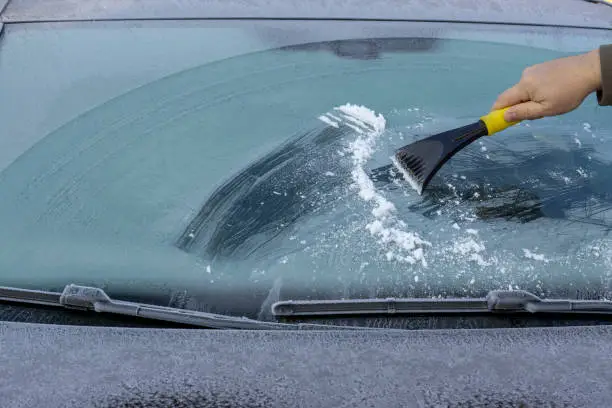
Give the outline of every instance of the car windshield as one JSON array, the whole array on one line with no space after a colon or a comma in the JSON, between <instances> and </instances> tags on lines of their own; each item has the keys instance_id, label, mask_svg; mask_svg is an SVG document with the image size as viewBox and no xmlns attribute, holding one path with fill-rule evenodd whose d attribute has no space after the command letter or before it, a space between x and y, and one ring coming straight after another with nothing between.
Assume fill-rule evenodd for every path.
<instances>
[{"instance_id":1,"label":"car windshield","mask_svg":"<svg viewBox=\"0 0 612 408\"><path fill-rule=\"evenodd\" d=\"M609 39L609 31L442 23L231 21L227 22L116 22L6 24L0 43L0 274L0 285L52 290L71 282L104 287L108 293L137 298L171 297L174 305L233 314L257 315L260 307L278 299L326 298L482 296L492 289L525 289L543 297L587 296L597 298L608 296L612 243L608 236L612 220L612 114L589 97L579 109L565 116L523 123L465 148L442 168L421 197L403 180L376 176L376 169L389 165L394 150L422 137L473 122L488 111L498 94L516 81L527 65L595 48Z\"/></svg>"}]
</instances>

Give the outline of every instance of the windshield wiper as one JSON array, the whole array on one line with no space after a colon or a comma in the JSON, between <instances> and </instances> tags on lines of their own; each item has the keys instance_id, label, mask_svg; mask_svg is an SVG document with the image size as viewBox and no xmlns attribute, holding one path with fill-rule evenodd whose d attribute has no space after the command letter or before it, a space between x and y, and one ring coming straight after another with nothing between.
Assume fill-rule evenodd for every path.
<instances>
[{"instance_id":1,"label":"windshield wiper","mask_svg":"<svg viewBox=\"0 0 612 408\"><path fill-rule=\"evenodd\" d=\"M363 330L364 328L357 327L310 324L292 324L260 321L247 318L237 317L140 303L116 300L111 298L100 288L70 284L64 287L63 293L32 290L8 287L0 287L0 302L15 302L33 305L39 305L57 307L68 309L130 316L161 321L215 329L283 330L315 330L344 329Z\"/></svg>"},{"instance_id":2,"label":"windshield wiper","mask_svg":"<svg viewBox=\"0 0 612 408\"><path fill-rule=\"evenodd\" d=\"M382 315L463 314L494 313L498 314L531 313L555 313L612 314L612 301L577 300L563 299L542 299L527 291L515 290L511 291L492 291L484 298L433 299L405 298L334 300L314 300L306 301L292 300L275 302L271 307L274 317L309 317L337 315ZM331 329L374 330L379 329L351 326L338 326L325 324L289 323L268 322L239 317L112 299L100 288L68 284L61 293L6 287L0 287L0 302L10 302L57 307L68 309L129 316L215 329L282 330L327 330Z\"/></svg>"},{"instance_id":3,"label":"windshield wiper","mask_svg":"<svg viewBox=\"0 0 612 408\"><path fill-rule=\"evenodd\" d=\"M460 298L454 299L420 298L353 299L347 300L292 300L275 302L272 306L272 312L275 317L308 317L338 315L411 315L434 314L479 314L483 313L510 314L521 313L598 314L612 314L612 301L608 301L557 299L542 299L530 292L519 290L510 291L490 291L485 298Z\"/></svg>"}]
</instances>

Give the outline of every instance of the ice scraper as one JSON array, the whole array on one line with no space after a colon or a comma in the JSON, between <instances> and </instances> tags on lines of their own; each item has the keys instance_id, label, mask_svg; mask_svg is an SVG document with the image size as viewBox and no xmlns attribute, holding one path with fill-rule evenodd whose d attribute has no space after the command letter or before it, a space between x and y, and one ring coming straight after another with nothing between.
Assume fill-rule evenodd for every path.
<instances>
[{"instance_id":1,"label":"ice scraper","mask_svg":"<svg viewBox=\"0 0 612 408\"><path fill-rule=\"evenodd\" d=\"M500 110L493 111L480 118L477 122L461 127L430 136L398 149L393 158L393 162L413 188L421 195L423 191L440 168L454 155L462 149L483 136L490 136L520 122L507 122L503 116L508 107Z\"/></svg>"}]
</instances>

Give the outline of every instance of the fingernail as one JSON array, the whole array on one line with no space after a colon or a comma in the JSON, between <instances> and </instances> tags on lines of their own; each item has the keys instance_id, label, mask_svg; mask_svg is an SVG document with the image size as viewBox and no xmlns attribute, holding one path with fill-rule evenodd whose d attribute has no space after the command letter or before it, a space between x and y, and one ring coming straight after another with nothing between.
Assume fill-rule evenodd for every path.
<instances>
[{"instance_id":1,"label":"fingernail","mask_svg":"<svg viewBox=\"0 0 612 408\"><path fill-rule=\"evenodd\" d=\"M506 121L511 122L516 120L517 119L517 115L516 112L508 110L505 114Z\"/></svg>"}]
</instances>

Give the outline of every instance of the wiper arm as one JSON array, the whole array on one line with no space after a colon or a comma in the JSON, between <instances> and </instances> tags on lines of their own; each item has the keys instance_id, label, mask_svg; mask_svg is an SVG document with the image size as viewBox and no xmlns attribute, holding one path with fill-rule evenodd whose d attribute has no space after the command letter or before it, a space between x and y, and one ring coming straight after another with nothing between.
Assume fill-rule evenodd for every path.
<instances>
[{"instance_id":1,"label":"wiper arm","mask_svg":"<svg viewBox=\"0 0 612 408\"><path fill-rule=\"evenodd\" d=\"M0 287L0 302L11 302L58 307L69 309L138 317L142 318L201 327L220 329L278 330L296 330L355 329L362 330L362 328L355 327L309 324L292 324L260 321L251 319L154 305L116 300L112 299L100 288L69 284L64 288L63 293L32 290L8 287Z\"/></svg>"},{"instance_id":2,"label":"wiper arm","mask_svg":"<svg viewBox=\"0 0 612 408\"><path fill-rule=\"evenodd\" d=\"M496 313L500 314L529 313L612 314L612 301L577 300L563 299L542 299L530 292L519 290L510 291L490 291L485 298L447 299L408 298L366 299L338 300L308 300L304 301L294 300L276 302L272 306L273 315L277 317L308 317L338 315L410 315L433 314L467 314Z\"/></svg>"},{"instance_id":3,"label":"wiper arm","mask_svg":"<svg viewBox=\"0 0 612 408\"><path fill-rule=\"evenodd\" d=\"M612 314L612 301L598 301L559 299L543 300L528 291L490 291L486 298L446 299L393 298L381 299L325 300L299 301L293 300L276 302L271 306L274 317L387 314L392 315L506 313L561 313ZM378 330L377 328L369 328L302 323L298 324L267 322L245 318L112 299L100 288L68 284L61 293L6 287L0 287L0 302L15 302L64 308L69 309L130 316L200 327L219 329L281 330L327 330L331 329Z\"/></svg>"}]
</instances>

